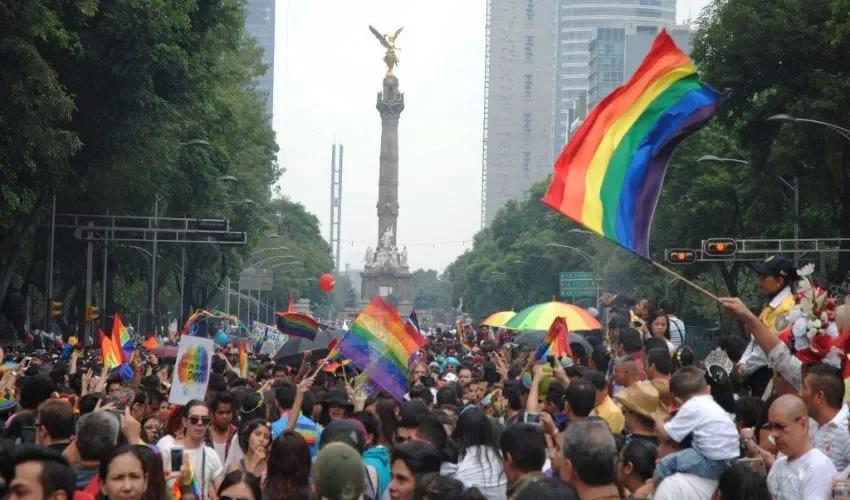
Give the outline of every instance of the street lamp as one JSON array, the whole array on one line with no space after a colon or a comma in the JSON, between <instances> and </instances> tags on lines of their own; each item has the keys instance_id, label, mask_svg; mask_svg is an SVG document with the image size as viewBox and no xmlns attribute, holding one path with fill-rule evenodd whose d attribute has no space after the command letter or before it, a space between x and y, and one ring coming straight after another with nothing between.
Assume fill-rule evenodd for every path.
<instances>
[{"instance_id":1,"label":"street lamp","mask_svg":"<svg viewBox=\"0 0 850 500\"><path fill-rule=\"evenodd\" d=\"M245 198L247 199L239 200L230 200L225 202L225 204L232 204L245 205L252 206L257 204L253 200L249 199Z\"/></svg>"},{"instance_id":2,"label":"street lamp","mask_svg":"<svg viewBox=\"0 0 850 500\"><path fill-rule=\"evenodd\" d=\"M780 190L786 200L793 203L794 216L794 240L795 246L794 259L795 267L798 263L799 255L797 251L800 229L799 192L799 180L796 175L792 178L792 182L788 182L785 178L777 174L770 172L781 184L790 190L793 198L789 198L784 191ZM697 159L697 163L706 161L718 163L732 163L748 165L751 163L745 160L732 158L721 158L714 155L704 155Z\"/></svg>"},{"instance_id":3,"label":"street lamp","mask_svg":"<svg viewBox=\"0 0 850 500\"><path fill-rule=\"evenodd\" d=\"M583 229L575 228L568 230L568 233L575 233L591 235L596 234L591 231Z\"/></svg>"},{"instance_id":4,"label":"street lamp","mask_svg":"<svg viewBox=\"0 0 850 500\"><path fill-rule=\"evenodd\" d=\"M850 141L850 129L845 128L831 123L812 119L802 118L783 113L781 114L777 114L767 118L767 121L785 122L802 123L806 123L818 125L826 127L841 135L846 140Z\"/></svg>"},{"instance_id":5,"label":"street lamp","mask_svg":"<svg viewBox=\"0 0 850 500\"><path fill-rule=\"evenodd\" d=\"M553 243L547 243L543 248L561 248L570 250L576 253L586 260L593 270L595 275L595 288L596 292L595 303L599 304L599 294L600 288L599 283L600 279L598 261L582 250L572 246Z\"/></svg>"}]
</instances>

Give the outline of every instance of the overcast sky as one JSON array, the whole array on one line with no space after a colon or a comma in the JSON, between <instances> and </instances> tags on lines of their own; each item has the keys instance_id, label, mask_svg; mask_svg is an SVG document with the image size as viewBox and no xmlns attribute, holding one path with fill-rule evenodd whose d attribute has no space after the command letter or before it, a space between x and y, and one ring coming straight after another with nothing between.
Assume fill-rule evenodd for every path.
<instances>
[{"instance_id":1,"label":"overcast sky","mask_svg":"<svg viewBox=\"0 0 850 500\"><path fill-rule=\"evenodd\" d=\"M376 209L381 120L374 104L385 72L383 49L367 28L370 23L383 33L405 26L398 40L401 62L396 72L406 105L399 124L399 246L407 245L411 268L435 268L441 271L472 244L471 239L480 226L481 157L485 0L277 0L274 123L280 149L280 163L288 169L279 183L284 194L320 217L323 238L329 237L331 144L344 144L342 215L342 264L361 269L366 246L375 246L378 237ZM710 0L678 0L678 20L696 16Z\"/></svg>"}]
</instances>

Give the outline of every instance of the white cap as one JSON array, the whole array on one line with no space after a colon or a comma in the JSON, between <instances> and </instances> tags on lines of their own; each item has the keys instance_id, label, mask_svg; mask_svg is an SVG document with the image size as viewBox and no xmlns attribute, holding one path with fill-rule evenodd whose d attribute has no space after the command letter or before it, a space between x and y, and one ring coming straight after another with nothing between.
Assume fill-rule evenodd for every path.
<instances>
[{"instance_id":1,"label":"white cap","mask_svg":"<svg viewBox=\"0 0 850 500\"><path fill-rule=\"evenodd\" d=\"M456 382L458 378L456 374L450 372L445 374L442 378L447 382L452 383L452 382Z\"/></svg>"}]
</instances>

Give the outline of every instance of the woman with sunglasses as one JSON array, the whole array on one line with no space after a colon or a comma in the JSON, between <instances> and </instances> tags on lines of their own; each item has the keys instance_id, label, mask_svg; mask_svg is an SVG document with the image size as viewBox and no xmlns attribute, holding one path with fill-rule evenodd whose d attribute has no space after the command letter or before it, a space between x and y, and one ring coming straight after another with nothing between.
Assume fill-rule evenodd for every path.
<instances>
[{"instance_id":1,"label":"woman with sunglasses","mask_svg":"<svg viewBox=\"0 0 850 500\"><path fill-rule=\"evenodd\" d=\"M154 413L151 413L142 418L141 423L142 428L141 439L147 444L156 444L160 437L160 430L161 426L158 414Z\"/></svg>"}]
</instances>

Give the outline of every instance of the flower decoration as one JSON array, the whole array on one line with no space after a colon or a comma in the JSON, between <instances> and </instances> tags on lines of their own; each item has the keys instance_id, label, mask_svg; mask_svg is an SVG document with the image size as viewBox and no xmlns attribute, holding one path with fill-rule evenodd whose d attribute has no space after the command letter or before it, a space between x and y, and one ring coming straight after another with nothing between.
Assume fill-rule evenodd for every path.
<instances>
[{"instance_id":1,"label":"flower decoration","mask_svg":"<svg viewBox=\"0 0 850 500\"><path fill-rule=\"evenodd\" d=\"M807 264L797 272L801 279L795 296L796 306L792 308L787 317L790 328L790 335L786 336L787 341L796 353L797 357L805 364L812 364L822 362L841 368L846 357L843 348L835 343L839 336L839 331L835 319L836 300L829 296L827 290L818 285L812 283L810 277L814 271L814 264Z\"/></svg>"}]
</instances>

